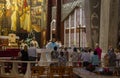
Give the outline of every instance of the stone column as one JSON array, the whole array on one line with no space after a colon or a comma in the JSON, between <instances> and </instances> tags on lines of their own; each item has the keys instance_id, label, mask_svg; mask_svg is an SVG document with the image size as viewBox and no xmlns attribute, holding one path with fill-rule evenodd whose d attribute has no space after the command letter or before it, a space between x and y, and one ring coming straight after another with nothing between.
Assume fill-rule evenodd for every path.
<instances>
[{"instance_id":1,"label":"stone column","mask_svg":"<svg viewBox=\"0 0 120 78\"><path fill-rule=\"evenodd\" d=\"M110 25L109 30L109 38L108 42L110 43L107 43L111 45L115 48L116 48L118 40L118 18L119 4L119 0L111 0L111 3L110 8L111 6L110 13L110 23L109 27Z\"/></svg>"},{"instance_id":2,"label":"stone column","mask_svg":"<svg viewBox=\"0 0 120 78\"><path fill-rule=\"evenodd\" d=\"M56 18L56 39L61 41L61 36L60 38L61 32L61 0L57 0L57 5Z\"/></svg>"},{"instance_id":3,"label":"stone column","mask_svg":"<svg viewBox=\"0 0 120 78\"><path fill-rule=\"evenodd\" d=\"M49 41L50 39L50 33L51 35L50 31L50 27L52 15L52 0L47 0L47 21L46 34L46 40Z\"/></svg>"},{"instance_id":4,"label":"stone column","mask_svg":"<svg viewBox=\"0 0 120 78\"><path fill-rule=\"evenodd\" d=\"M99 41L100 39L99 44L102 49L103 54L105 52L107 52L108 46L108 42L109 30L109 26L110 22L109 24L110 20L109 21L110 17L110 1L112 0L101 0L101 11L100 24L100 35L99 39L100 37Z\"/></svg>"},{"instance_id":5,"label":"stone column","mask_svg":"<svg viewBox=\"0 0 120 78\"><path fill-rule=\"evenodd\" d=\"M92 47L92 40L91 36L92 38L91 34L92 36L91 32L90 21L90 13L91 15L90 8L90 0L85 0L85 5L86 5L88 6L84 6L85 12L86 24L86 29L87 41L87 45L90 47Z\"/></svg>"}]
</instances>

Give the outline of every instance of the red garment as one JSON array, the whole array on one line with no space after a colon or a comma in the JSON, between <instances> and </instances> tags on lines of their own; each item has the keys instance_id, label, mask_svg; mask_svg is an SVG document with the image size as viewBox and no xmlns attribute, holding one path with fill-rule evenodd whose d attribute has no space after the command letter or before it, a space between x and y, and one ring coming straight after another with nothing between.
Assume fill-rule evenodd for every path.
<instances>
[{"instance_id":1,"label":"red garment","mask_svg":"<svg viewBox=\"0 0 120 78\"><path fill-rule=\"evenodd\" d=\"M98 47L94 50L97 52L99 59L100 61L101 59L102 49Z\"/></svg>"}]
</instances>

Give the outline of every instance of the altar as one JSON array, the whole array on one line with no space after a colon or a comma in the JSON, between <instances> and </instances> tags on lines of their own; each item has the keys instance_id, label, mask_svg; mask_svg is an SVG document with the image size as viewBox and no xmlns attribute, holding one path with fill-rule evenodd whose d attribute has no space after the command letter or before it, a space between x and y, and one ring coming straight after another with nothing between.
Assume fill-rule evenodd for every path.
<instances>
[{"instance_id":1,"label":"altar","mask_svg":"<svg viewBox=\"0 0 120 78\"><path fill-rule=\"evenodd\" d=\"M0 50L2 50L8 47L14 47L12 48L16 47L14 48L18 47L17 40L19 40L19 37L14 34L10 34L7 36L0 36Z\"/></svg>"},{"instance_id":2,"label":"altar","mask_svg":"<svg viewBox=\"0 0 120 78\"><path fill-rule=\"evenodd\" d=\"M2 57L6 57L3 59L6 59L8 57L18 57L18 52L19 54L20 50L17 43L17 40L19 40L19 37L14 34L10 34L7 36L0 36L0 60Z\"/></svg>"},{"instance_id":3,"label":"altar","mask_svg":"<svg viewBox=\"0 0 120 78\"><path fill-rule=\"evenodd\" d=\"M0 51L0 57L18 57L18 55L20 51L20 49L7 49L3 51Z\"/></svg>"}]
</instances>

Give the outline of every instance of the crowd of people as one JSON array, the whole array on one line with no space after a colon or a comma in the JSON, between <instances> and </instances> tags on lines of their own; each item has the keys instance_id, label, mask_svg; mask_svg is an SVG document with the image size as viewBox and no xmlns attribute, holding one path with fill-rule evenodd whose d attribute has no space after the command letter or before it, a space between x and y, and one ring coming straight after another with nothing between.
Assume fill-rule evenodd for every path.
<instances>
[{"instance_id":1,"label":"crowd of people","mask_svg":"<svg viewBox=\"0 0 120 78\"><path fill-rule=\"evenodd\" d=\"M120 52L119 49L115 49L114 51L114 48L110 45L107 52L103 53L102 54L102 50L99 46L99 44L97 44L96 43L95 48L91 49L92 48L82 48L82 49L74 47L71 53L67 50L67 47L63 47L59 49L61 50L57 50L57 48L59 48L57 44L58 43L53 41L49 43L46 47L47 49L49 44L49 47L52 45L53 50L51 56L53 57L50 57L54 60L55 59L59 60L59 63L65 65L66 65L67 61L72 61L72 65L75 66L81 66L81 65L86 68L91 67L91 66L95 68L98 67L105 67L110 68L108 67L112 68L117 67L115 66L119 65L120 56ZM104 54L106 55L103 55Z\"/></svg>"},{"instance_id":2,"label":"crowd of people","mask_svg":"<svg viewBox=\"0 0 120 78\"><path fill-rule=\"evenodd\" d=\"M51 57L52 61L58 60L60 65L64 65L65 66L67 62L68 61L72 61L72 65L74 66L78 66L82 63L84 68L85 67L86 67L91 64L94 66L100 66L101 60L102 49L98 46L100 45L96 45L96 48L93 50L89 48L83 48L82 50L79 48L75 48L77 47L72 48L72 51L69 52L67 48L68 47L60 47L59 46L55 40L54 40L50 42L46 45L46 48L52 48L53 49L51 53ZM58 49L59 48L59 51Z\"/></svg>"},{"instance_id":3,"label":"crowd of people","mask_svg":"<svg viewBox=\"0 0 120 78\"><path fill-rule=\"evenodd\" d=\"M51 63L51 65L58 65L63 66L67 65L67 63L71 61L73 66L82 66L89 69L89 66L91 69L91 66L95 68L96 67L102 67L104 64L104 67L116 67L116 61L119 61L120 59L120 53L118 49L116 50L114 50L112 46L109 46L108 50L109 51L105 53L104 58L102 58L102 49L98 46L100 45L96 44L94 49L88 48L79 48L73 47L70 51L68 47L66 47L62 46L62 44L59 40L58 42L53 39L53 40L47 43L46 45L46 49L50 49L52 50L51 53L51 61L58 61L58 63L54 64ZM26 61L33 61L38 60L36 50L39 46L36 40L34 39L30 42L30 46L28 48L28 46L23 40L20 46L21 50L21 60ZM22 65L26 67L26 64L24 64Z\"/></svg>"}]
</instances>

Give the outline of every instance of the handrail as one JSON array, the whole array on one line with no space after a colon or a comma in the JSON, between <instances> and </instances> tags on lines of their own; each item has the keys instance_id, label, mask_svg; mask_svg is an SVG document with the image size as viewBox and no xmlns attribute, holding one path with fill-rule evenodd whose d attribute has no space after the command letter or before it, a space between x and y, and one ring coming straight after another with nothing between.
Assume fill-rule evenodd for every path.
<instances>
[{"instance_id":1,"label":"handrail","mask_svg":"<svg viewBox=\"0 0 120 78\"><path fill-rule=\"evenodd\" d=\"M37 62L46 63L50 63L59 62L57 61L26 61L14 60L0 60L0 62L9 62L22 63L39 63ZM82 61L67 61L67 63L78 62L84 62Z\"/></svg>"},{"instance_id":2,"label":"handrail","mask_svg":"<svg viewBox=\"0 0 120 78\"><path fill-rule=\"evenodd\" d=\"M5 67L4 63L8 62L6 63L12 63L13 65L12 64L12 69L10 75L10 76L14 76L18 78L20 77L20 74L16 72L18 72L18 66L16 66L20 63L27 63L27 69L25 75L23 75L23 78L32 78L30 77L31 73L31 63L36 63L38 65L39 62L42 63L55 63L59 61L26 61L14 60L0 60L0 69L1 67L0 71L1 71L0 75L6 75L6 73L4 71L4 67ZM76 62L76 63L81 62L79 63L83 64L83 61L72 61L67 61L68 65L69 63L70 65L71 66L73 62L75 63ZM102 61L101 63L103 63ZM117 61L118 61L118 60L117 59ZM120 61L120 60L119 59L119 61ZM49 66L49 65L48 64L48 66Z\"/></svg>"},{"instance_id":3,"label":"handrail","mask_svg":"<svg viewBox=\"0 0 120 78\"><path fill-rule=\"evenodd\" d=\"M15 77L19 78L20 76L18 72L18 64L21 63L27 63L27 69L25 75L22 76L25 78L32 78L30 77L31 71L31 63L36 63L38 65L39 62L42 63L55 63L59 61L26 61L14 60L0 60L0 69L1 67L0 71L1 71L0 75L6 75L6 73L4 71L5 64L3 63L12 63L12 67L11 72L9 75L11 76L15 76ZM77 61L69 61L66 63L70 63L75 62Z\"/></svg>"}]
</instances>

